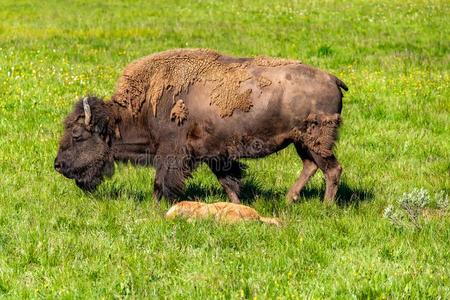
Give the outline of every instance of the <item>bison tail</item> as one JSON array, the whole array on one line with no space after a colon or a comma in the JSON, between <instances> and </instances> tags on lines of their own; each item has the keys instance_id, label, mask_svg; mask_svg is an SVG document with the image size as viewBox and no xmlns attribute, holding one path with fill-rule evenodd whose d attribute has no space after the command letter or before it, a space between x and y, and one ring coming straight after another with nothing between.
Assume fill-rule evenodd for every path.
<instances>
[{"instance_id":1,"label":"bison tail","mask_svg":"<svg viewBox=\"0 0 450 300\"><path fill-rule=\"evenodd\" d=\"M343 89L344 91L348 91L348 88L344 82L339 79L340 78L335 77L335 80L338 87Z\"/></svg>"}]
</instances>

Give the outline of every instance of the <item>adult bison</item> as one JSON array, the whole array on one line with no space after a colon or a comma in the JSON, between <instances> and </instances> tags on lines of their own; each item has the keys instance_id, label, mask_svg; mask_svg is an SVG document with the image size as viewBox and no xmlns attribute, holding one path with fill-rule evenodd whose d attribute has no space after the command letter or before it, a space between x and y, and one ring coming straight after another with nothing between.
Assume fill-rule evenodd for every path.
<instances>
[{"instance_id":1,"label":"adult bison","mask_svg":"<svg viewBox=\"0 0 450 300\"><path fill-rule=\"evenodd\" d=\"M342 89L347 90L346 84L334 76L296 61L264 57L250 58L233 58L210 50L198 49L181 49L168 51L145 57L130 64L119 79L116 91L108 102L92 96L79 100L64 122L65 129L54 165L55 169L67 177L75 180L78 186L85 190L94 190L104 177L113 174L115 160L156 167L153 196L158 200L163 196L173 200L183 192L184 182L199 163L206 162L217 177L231 201L238 203L241 178L244 166L238 159L263 157L280 150L293 143L303 163L303 170L288 193L288 201L296 200L300 191L319 167L324 172L326 183L325 200L334 200L342 169L331 150L336 140L342 106Z\"/></svg>"}]
</instances>

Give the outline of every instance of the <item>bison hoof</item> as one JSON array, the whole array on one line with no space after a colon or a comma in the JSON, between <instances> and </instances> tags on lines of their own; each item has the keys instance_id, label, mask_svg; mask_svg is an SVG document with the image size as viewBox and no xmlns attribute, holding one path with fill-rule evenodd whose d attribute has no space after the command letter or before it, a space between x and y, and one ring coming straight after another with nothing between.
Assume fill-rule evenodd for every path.
<instances>
[{"instance_id":1,"label":"bison hoof","mask_svg":"<svg viewBox=\"0 0 450 300\"><path fill-rule=\"evenodd\" d=\"M231 201L232 203L237 204L241 204L241 200L240 202L239 198L232 198Z\"/></svg>"},{"instance_id":2,"label":"bison hoof","mask_svg":"<svg viewBox=\"0 0 450 300\"><path fill-rule=\"evenodd\" d=\"M332 206L335 202L333 198L330 198L326 197L323 199L323 203L327 206Z\"/></svg>"},{"instance_id":3,"label":"bison hoof","mask_svg":"<svg viewBox=\"0 0 450 300\"><path fill-rule=\"evenodd\" d=\"M286 200L287 204L292 204L298 200L298 195L294 195L290 193L288 193L286 197Z\"/></svg>"}]
</instances>

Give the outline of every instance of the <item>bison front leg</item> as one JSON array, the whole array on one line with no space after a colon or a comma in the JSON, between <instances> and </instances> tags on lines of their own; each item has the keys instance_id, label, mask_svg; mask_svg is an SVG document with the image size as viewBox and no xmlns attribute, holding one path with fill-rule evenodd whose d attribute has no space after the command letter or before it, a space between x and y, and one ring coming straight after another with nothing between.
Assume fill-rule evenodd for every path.
<instances>
[{"instance_id":1,"label":"bison front leg","mask_svg":"<svg viewBox=\"0 0 450 300\"><path fill-rule=\"evenodd\" d=\"M214 159L209 161L208 160L208 165L218 179L228 196L231 202L239 204L240 202L239 198L240 188L241 187L240 182L243 175L245 169L245 165L237 161L228 159Z\"/></svg>"},{"instance_id":2,"label":"bison front leg","mask_svg":"<svg viewBox=\"0 0 450 300\"><path fill-rule=\"evenodd\" d=\"M153 198L157 201L164 197L171 201L175 200L182 195L185 187L185 181L187 177L189 177L192 172L192 165L185 162L185 157L167 156L159 159L155 165L156 169L154 184Z\"/></svg>"}]
</instances>

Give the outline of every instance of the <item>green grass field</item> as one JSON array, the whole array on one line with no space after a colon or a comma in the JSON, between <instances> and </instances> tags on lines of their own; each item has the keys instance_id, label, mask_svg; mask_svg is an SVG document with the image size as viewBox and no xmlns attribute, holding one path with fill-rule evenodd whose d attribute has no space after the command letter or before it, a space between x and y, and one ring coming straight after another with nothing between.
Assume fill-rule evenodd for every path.
<instances>
[{"instance_id":1,"label":"green grass field","mask_svg":"<svg viewBox=\"0 0 450 300\"><path fill-rule=\"evenodd\" d=\"M0 14L0 298L143 298L343 298L450 298L450 213L437 213L422 217L420 229L409 226L396 227L383 216L384 208L415 188L425 188L432 194L441 191L450 193L450 18L450 4L446 1L278 1L274 4L260 0L225 2L211 1L91 1L51 2L1 0ZM319 171L302 194L299 202L288 207L283 198L302 168L293 146L265 159L248 161L249 168L244 187L243 200L262 213L281 217L286 224L280 229L258 224L221 225L210 221L191 223L183 221L168 222L162 218L168 203L156 206L151 198L154 170L121 165L112 179L107 181L93 195L85 194L52 169L64 117L78 98L89 93L110 97L122 68L134 59L157 51L182 47L205 47L240 56L265 55L293 58L329 71L340 77L351 88L344 98L343 125L335 152L344 169L337 205L327 206L320 201L325 187ZM187 197L198 197L207 202L226 200L225 195L212 173L202 166L188 184Z\"/></svg>"}]
</instances>

